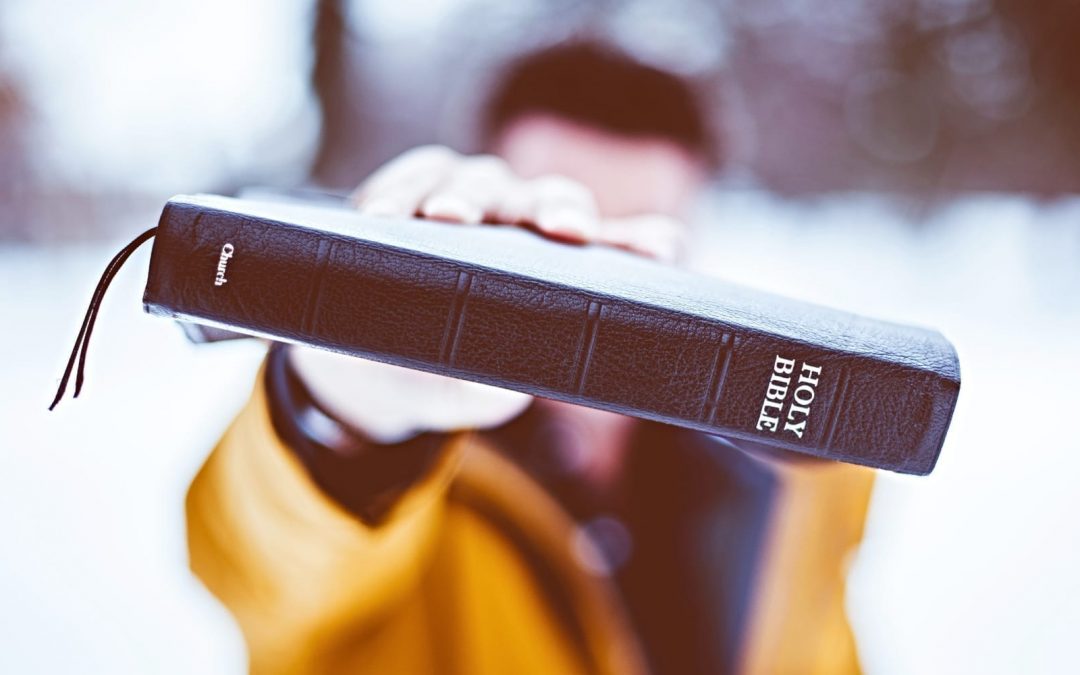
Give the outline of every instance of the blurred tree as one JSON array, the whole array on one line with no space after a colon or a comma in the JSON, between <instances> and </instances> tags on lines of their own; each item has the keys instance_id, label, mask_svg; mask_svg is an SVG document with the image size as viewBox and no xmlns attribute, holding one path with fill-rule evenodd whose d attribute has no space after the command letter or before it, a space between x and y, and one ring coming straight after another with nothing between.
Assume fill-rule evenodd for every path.
<instances>
[{"instance_id":1,"label":"blurred tree","mask_svg":"<svg viewBox=\"0 0 1080 675\"><path fill-rule=\"evenodd\" d=\"M654 6L632 0L585 3L578 0L549 0L510 6L476 0L463 2L439 22L412 20L408 12L387 9L394 0L318 0L315 27L315 84L323 110L323 134L313 178L328 186L348 188L379 163L414 143L447 140L448 123L467 124L467 120L445 116L447 98L482 96L478 76L500 66L497 61L536 44L538 35L562 36L588 32L616 40L628 50L661 63L694 63L693 52L721 61L709 75L737 86L723 95L738 103L717 115L732 141L733 169L752 176L765 188L794 195L836 190L878 190L932 197L967 190L998 190L1050 195L1080 190L1080 39L1080 1L1071 0L844 0L814 3L791 0L687 0L665 8L660 22ZM724 49L690 48L697 45L727 44Z\"/></svg>"},{"instance_id":2,"label":"blurred tree","mask_svg":"<svg viewBox=\"0 0 1080 675\"><path fill-rule=\"evenodd\" d=\"M792 194L842 189L899 191L929 196L967 190L997 190L1049 195L1080 191L1080 125L1080 40L1080 1L1055 0L1033 3L1022 0L836 0L824 5L777 0L738 0L730 14L737 34L732 67L743 88L756 131L750 169L767 187Z\"/></svg>"},{"instance_id":3,"label":"blurred tree","mask_svg":"<svg viewBox=\"0 0 1080 675\"><path fill-rule=\"evenodd\" d=\"M1080 3L1075 0L1044 0L1038 3L1027 0L995 0L995 5L1002 18L1014 27L1026 44L1035 94L1035 107L1043 113L1070 160L1069 167L1062 167L1070 178L1067 188L1073 191L1080 191L1080 182L1076 181L1080 168L1080 93Z\"/></svg>"},{"instance_id":4,"label":"blurred tree","mask_svg":"<svg viewBox=\"0 0 1080 675\"><path fill-rule=\"evenodd\" d=\"M348 164L347 152L352 146L341 137L358 126L350 120L349 89L350 91L348 41L351 35L343 0L318 0L316 5L313 38L314 57L313 82L321 109L322 119L319 147L312 170L314 180L334 187L340 182L337 177L342 173L342 164Z\"/></svg>"},{"instance_id":5,"label":"blurred tree","mask_svg":"<svg viewBox=\"0 0 1080 675\"><path fill-rule=\"evenodd\" d=\"M1080 163L1075 160L1080 143L1080 131L1074 123L1080 113L1080 43L1074 39L1080 26L1080 4L1072 0L1046 0L1037 4L1020 0L924 0L893 4L883 43L889 65L911 84L907 106L916 98L937 122L936 137L930 150L910 166L909 177L900 181L918 189L946 192L975 189L1020 191L1047 195L1080 190Z\"/></svg>"}]
</instances>

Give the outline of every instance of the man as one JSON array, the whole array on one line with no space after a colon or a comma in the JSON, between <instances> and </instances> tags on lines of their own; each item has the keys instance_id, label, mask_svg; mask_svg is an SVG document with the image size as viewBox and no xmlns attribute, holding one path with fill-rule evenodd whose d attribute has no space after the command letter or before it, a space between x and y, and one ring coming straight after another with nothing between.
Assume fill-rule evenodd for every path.
<instances>
[{"instance_id":1,"label":"man","mask_svg":"<svg viewBox=\"0 0 1080 675\"><path fill-rule=\"evenodd\" d=\"M250 401L218 444L188 494L191 567L235 615L247 640L253 672L536 673L848 672L857 670L857 656L843 610L844 566L860 535L873 475L861 468L787 456L680 429L315 350L275 345L263 366ZM688 232L681 218L720 154L691 89L675 77L592 45L567 45L528 58L511 69L487 109L484 129L491 156L465 157L439 146L411 150L372 175L353 196L358 208L371 215L410 215L446 221L448 227L518 225L571 245L608 245L669 261L677 259Z\"/></svg>"}]
</instances>

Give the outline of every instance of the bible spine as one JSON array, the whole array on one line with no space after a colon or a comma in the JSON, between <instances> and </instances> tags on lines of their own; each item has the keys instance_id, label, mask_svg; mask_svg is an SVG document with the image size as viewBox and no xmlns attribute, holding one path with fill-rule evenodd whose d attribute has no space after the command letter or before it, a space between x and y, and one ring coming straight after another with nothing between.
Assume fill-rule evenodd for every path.
<instances>
[{"instance_id":1,"label":"bible spine","mask_svg":"<svg viewBox=\"0 0 1080 675\"><path fill-rule=\"evenodd\" d=\"M797 340L729 321L718 321L641 301L630 295L603 294L374 241L181 202L169 202L160 221L143 303L149 312L471 380L823 457L908 473L928 474L936 462L959 391L959 375L936 368L920 368L843 349L823 334L818 341ZM927 340L945 340L927 330Z\"/></svg>"}]
</instances>

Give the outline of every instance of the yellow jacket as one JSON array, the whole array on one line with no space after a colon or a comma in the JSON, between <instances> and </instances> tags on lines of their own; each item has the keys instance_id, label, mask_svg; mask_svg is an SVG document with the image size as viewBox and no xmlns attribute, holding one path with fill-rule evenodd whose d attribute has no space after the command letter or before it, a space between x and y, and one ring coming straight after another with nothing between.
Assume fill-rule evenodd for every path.
<instances>
[{"instance_id":1,"label":"yellow jacket","mask_svg":"<svg viewBox=\"0 0 1080 675\"><path fill-rule=\"evenodd\" d=\"M389 673L504 674L645 673L643 654L611 579L582 569L571 552L572 520L532 479L489 446L480 434L463 433L453 436L435 469L406 493L378 526L367 526L322 493L272 428L261 373L252 396L218 444L191 486L186 504L191 568L235 616L248 644L252 673ZM776 462L775 468L782 485L782 502L770 518L767 561L754 588L748 640L738 656L741 673L857 673L857 652L844 612L844 579L849 555L860 539L873 478L869 470L828 462Z\"/></svg>"}]
</instances>

